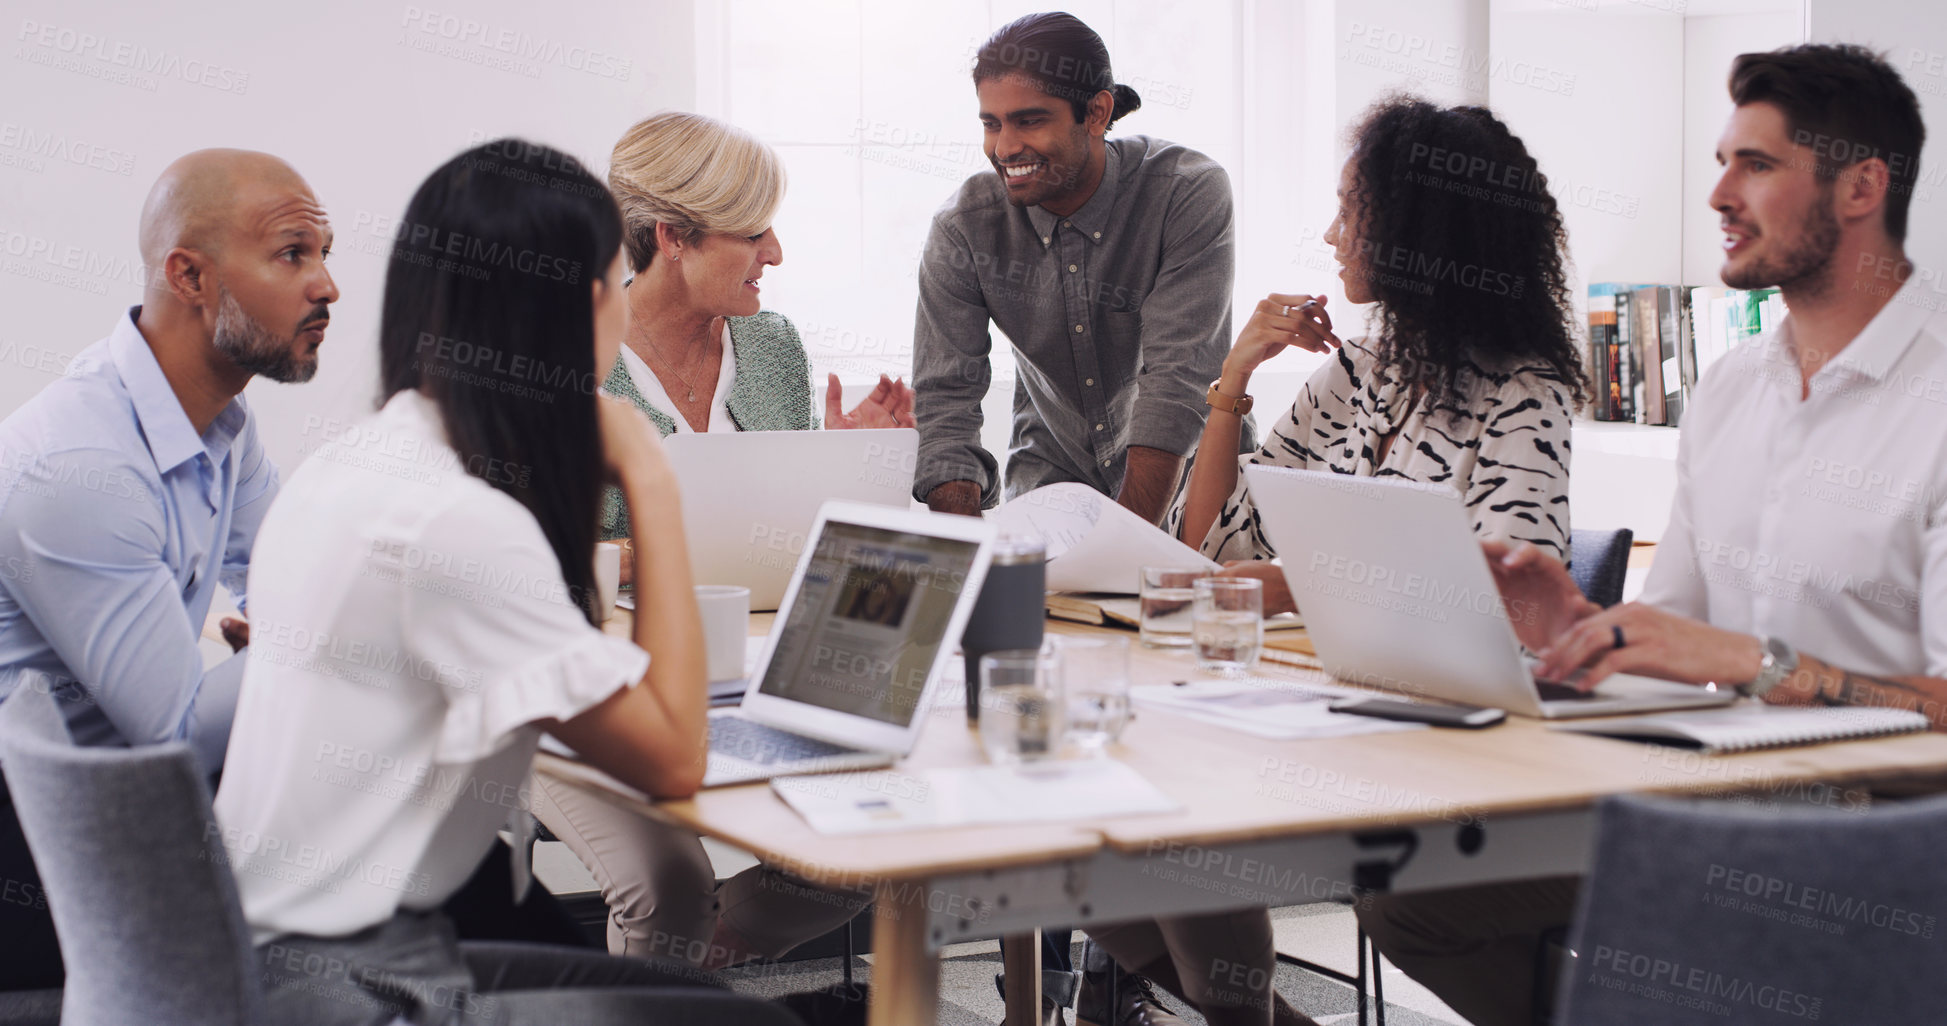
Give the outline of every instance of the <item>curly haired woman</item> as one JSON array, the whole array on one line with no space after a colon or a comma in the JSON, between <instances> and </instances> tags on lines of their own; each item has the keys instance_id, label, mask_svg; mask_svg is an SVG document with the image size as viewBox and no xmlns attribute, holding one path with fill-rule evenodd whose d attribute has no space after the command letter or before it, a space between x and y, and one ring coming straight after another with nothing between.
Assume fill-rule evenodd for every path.
<instances>
[{"instance_id":1,"label":"curly haired woman","mask_svg":"<svg viewBox=\"0 0 1947 1026\"><path fill-rule=\"evenodd\" d=\"M1531 154L1489 110L1469 106L1442 108L1412 97L1378 103L1355 128L1339 186L1340 211L1324 238L1336 251L1348 300L1377 305L1374 334L1341 342L1321 297L1275 294L1261 302L1227 357L1208 419L1189 486L1169 522L1170 529L1212 558L1231 560L1227 573L1264 579L1266 613L1293 606L1238 469L1244 461L1450 484L1463 495L1481 538L1525 541L1567 555L1570 418L1585 394L1564 270L1565 235L1559 211ZM1272 992L1276 956L1268 912L1252 910L1121 923L1089 931L1124 968L1141 973L1194 1004L1210 1024L1311 1022ZM1254 369L1289 346L1332 353L1258 452L1233 460L1248 383Z\"/></svg>"},{"instance_id":2,"label":"curly haired woman","mask_svg":"<svg viewBox=\"0 0 1947 1026\"><path fill-rule=\"evenodd\" d=\"M1241 421L1230 400L1246 397L1252 372L1290 345L1335 355L1313 375L1288 413L1251 456L1199 460L1169 526L1180 538L1230 566L1227 573L1264 579L1266 613L1291 609L1289 594L1239 469L1244 462L1449 484L1462 494L1481 539L1530 542L1567 559L1570 416L1586 395L1564 268L1565 235L1558 208L1533 157L1500 120L1481 106L1439 107L1416 98L1397 98L1372 107L1353 132L1353 149L1341 172L1338 214L1323 239L1335 249L1347 300L1375 304L1374 334L1340 342L1322 296L1273 295L1260 302L1226 360L1198 451L1235 452Z\"/></svg>"}]
</instances>

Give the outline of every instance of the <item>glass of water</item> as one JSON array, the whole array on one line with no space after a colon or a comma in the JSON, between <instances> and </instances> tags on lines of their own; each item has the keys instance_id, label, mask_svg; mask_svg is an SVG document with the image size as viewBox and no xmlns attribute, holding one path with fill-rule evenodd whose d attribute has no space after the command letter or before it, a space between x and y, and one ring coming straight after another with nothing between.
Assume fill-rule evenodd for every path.
<instances>
[{"instance_id":1,"label":"glass of water","mask_svg":"<svg viewBox=\"0 0 1947 1026\"><path fill-rule=\"evenodd\" d=\"M1097 755L1118 739L1130 716L1129 639L1122 636L1067 636L1061 636L1059 646L1067 737L1085 755Z\"/></svg>"},{"instance_id":2,"label":"glass of water","mask_svg":"<svg viewBox=\"0 0 1947 1026\"><path fill-rule=\"evenodd\" d=\"M1062 712L1060 702L1060 662L1058 654L1052 648L1040 650L1004 650L981 655L978 669L981 679L981 710L979 729L983 748L992 763L1008 765L1039 761L1058 755L1062 739Z\"/></svg>"},{"instance_id":3,"label":"glass of water","mask_svg":"<svg viewBox=\"0 0 1947 1026\"><path fill-rule=\"evenodd\" d=\"M1140 638L1144 646L1154 648L1188 647L1192 640L1192 612L1195 582L1212 574L1208 569L1184 569L1179 567L1145 566L1140 570L1139 609Z\"/></svg>"},{"instance_id":4,"label":"glass of water","mask_svg":"<svg viewBox=\"0 0 1947 1026\"><path fill-rule=\"evenodd\" d=\"M1207 577L1194 584L1193 645L1200 667L1207 670L1237 672L1248 670L1255 666L1262 643L1262 582L1253 578L1227 577Z\"/></svg>"}]
</instances>

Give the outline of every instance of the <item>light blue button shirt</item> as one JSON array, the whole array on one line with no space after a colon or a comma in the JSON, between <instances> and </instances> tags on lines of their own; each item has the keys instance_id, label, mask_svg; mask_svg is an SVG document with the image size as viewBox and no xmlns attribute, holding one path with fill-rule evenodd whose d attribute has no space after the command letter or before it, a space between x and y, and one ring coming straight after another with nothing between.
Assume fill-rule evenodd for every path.
<instances>
[{"instance_id":1,"label":"light blue button shirt","mask_svg":"<svg viewBox=\"0 0 1947 1026\"><path fill-rule=\"evenodd\" d=\"M242 396L234 399L199 437L135 322L141 307L131 308L109 336L79 353L67 372L0 423L0 700L20 686L51 687L63 701L71 731L82 745L124 745L187 739L212 771L221 764L244 660L235 657L205 673L198 641L216 586L223 584L241 603L249 556L259 525L278 488L278 472L259 444L254 421Z\"/></svg>"}]
</instances>

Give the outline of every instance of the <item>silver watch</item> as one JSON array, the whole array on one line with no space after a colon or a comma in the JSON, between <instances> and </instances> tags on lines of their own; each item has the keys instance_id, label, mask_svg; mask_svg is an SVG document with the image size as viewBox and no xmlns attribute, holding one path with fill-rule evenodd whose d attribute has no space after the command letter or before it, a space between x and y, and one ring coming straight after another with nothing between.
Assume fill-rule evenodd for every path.
<instances>
[{"instance_id":1,"label":"silver watch","mask_svg":"<svg viewBox=\"0 0 1947 1026\"><path fill-rule=\"evenodd\" d=\"M1737 690L1748 697L1761 698L1796 671L1799 661L1797 652L1783 640L1774 636L1763 636L1761 640L1763 656L1759 673L1752 681L1737 686Z\"/></svg>"}]
</instances>

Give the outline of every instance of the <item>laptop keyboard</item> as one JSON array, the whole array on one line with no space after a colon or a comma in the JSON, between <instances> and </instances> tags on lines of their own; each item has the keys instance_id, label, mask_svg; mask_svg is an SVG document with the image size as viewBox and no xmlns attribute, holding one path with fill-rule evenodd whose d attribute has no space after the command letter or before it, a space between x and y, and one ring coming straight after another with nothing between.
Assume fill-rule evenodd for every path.
<instances>
[{"instance_id":1,"label":"laptop keyboard","mask_svg":"<svg viewBox=\"0 0 1947 1026\"><path fill-rule=\"evenodd\" d=\"M1535 684L1540 698L1545 702L1564 701L1587 701L1599 697L1591 692L1586 692L1566 684L1536 680Z\"/></svg>"},{"instance_id":2,"label":"laptop keyboard","mask_svg":"<svg viewBox=\"0 0 1947 1026\"><path fill-rule=\"evenodd\" d=\"M710 717L708 745L711 752L750 762L766 765L795 762L828 757L857 754L858 750L791 733L735 716Z\"/></svg>"}]
</instances>

